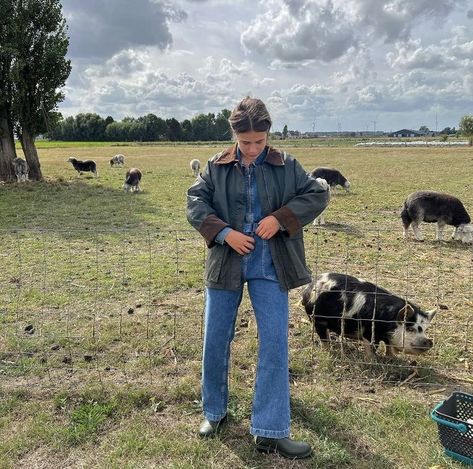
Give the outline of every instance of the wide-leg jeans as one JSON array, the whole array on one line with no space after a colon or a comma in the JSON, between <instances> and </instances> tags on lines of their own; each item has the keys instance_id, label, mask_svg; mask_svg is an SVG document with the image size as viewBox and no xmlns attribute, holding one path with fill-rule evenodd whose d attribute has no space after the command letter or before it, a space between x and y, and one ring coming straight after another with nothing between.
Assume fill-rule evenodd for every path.
<instances>
[{"instance_id":1,"label":"wide-leg jeans","mask_svg":"<svg viewBox=\"0 0 473 469\"><path fill-rule=\"evenodd\" d=\"M290 410L288 356L288 291L282 291L278 281L263 279L252 279L247 281L249 295L256 317L259 343L258 356L250 432L252 435L273 438L283 438L289 436L290 426ZM206 288L205 329L202 374L202 394L204 417L212 421L218 421L226 415L228 400L228 372L230 356L230 345L233 339L238 308L241 302L243 291L243 286L237 291Z\"/></svg>"}]
</instances>

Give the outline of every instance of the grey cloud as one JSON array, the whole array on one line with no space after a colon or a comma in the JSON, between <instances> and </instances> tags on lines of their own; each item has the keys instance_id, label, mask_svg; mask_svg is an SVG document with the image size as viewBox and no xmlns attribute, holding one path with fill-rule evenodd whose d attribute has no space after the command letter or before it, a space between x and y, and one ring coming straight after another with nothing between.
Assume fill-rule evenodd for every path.
<instances>
[{"instance_id":1,"label":"grey cloud","mask_svg":"<svg viewBox=\"0 0 473 469\"><path fill-rule=\"evenodd\" d=\"M288 68L291 62L298 64L312 60L333 61L347 54L351 49L368 48L376 41L387 43L408 39L414 26L420 22L443 19L457 7L464 4L464 0L367 0L268 0L267 12L257 16L241 35L241 43L248 52L255 52L279 65Z\"/></svg>"},{"instance_id":2,"label":"grey cloud","mask_svg":"<svg viewBox=\"0 0 473 469\"><path fill-rule=\"evenodd\" d=\"M473 99L465 96L466 87L470 85L469 81L457 80L446 74L433 79L427 75L415 72L407 74L398 74L381 84L371 85L356 90L347 100L347 107L361 111L394 112L413 112L429 110L433 104L452 110L465 108L465 105L473 105Z\"/></svg>"},{"instance_id":3,"label":"grey cloud","mask_svg":"<svg viewBox=\"0 0 473 469\"><path fill-rule=\"evenodd\" d=\"M360 28L366 28L367 33L372 37L382 39L387 43L391 43L400 40L405 40L409 38L413 27L423 20L436 20L445 18L457 7L464 4L464 0L399 0L395 1L389 0L352 0L348 3L352 3L356 11L357 21Z\"/></svg>"},{"instance_id":4,"label":"grey cloud","mask_svg":"<svg viewBox=\"0 0 473 469\"><path fill-rule=\"evenodd\" d=\"M74 58L79 57L100 58L109 57L121 50L133 47L146 46L154 46L163 49L171 45L173 40L168 25L170 21L182 21L186 16L185 12L164 1L152 0L135 0L131 2L127 0L63 0L63 10L69 27L70 41L69 55Z\"/></svg>"},{"instance_id":5,"label":"grey cloud","mask_svg":"<svg viewBox=\"0 0 473 469\"><path fill-rule=\"evenodd\" d=\"M468 10L467 13L467 18L472 19L473 19L473 10Z\"/></svg>"},{"instance_id":6,"label":"grey cloud","mask_svg":"<svg viewBox=\"0 0 473 469\"><path fill-rule=\"evenodd\" d=\"M100 65L90 66L83 72L88 78L99 77L122 77L131 76L137 72L145 70L147 66L147 61L134 50L128 49L119 52L103 64Z\"/></svg>"},{"instance_id":7,"label":"grey cloud","mask_svg":"<svg viewBox=\"0 0 473 469\"><path fill-rule=\"evenodd\" d=\"M272 2L268 12L257 17L254 21L241 35L241 41L246 50L255 51L270 58L277 59L280 64L318 59L326 61L334 60L344 54L348 48L356 42L352 26L342 10L334 8L330 1L324 7L312 1L302 0L286 0Z\"/></svg>"},{"instance_id":8,"label":"grey cloud","mask_svg":"<svg viewBox=\"0 0 473 469\"><path fill-rule=\"evenodd\" d=\"M222 108L231 104L228 89L228 83L209 83L204 79L200 80L187 73L180 73L174 76L161 72L152 70L152 66L148 64L146 68L132 75L106 74L103 70L108 70L115 61L115 57L102 66L92 65L82 73L82 87L76 87L72 92L68 94L68 98L64 104L78 112L84 109L92 109L103 116L109 114L117 118L121 118L126 115L141 115L145 113L152 112L165 117L173 116L179 119L189 118L200 112L220 111Z\"/></svg>"},{"instance_id":9,"label":"grey cloud","mask_svg":"<svg viewBox=\"0 0 473 469\"><path fill-rule=\"evenodd\" d=\"M387 58L388 63L394 68L407 69L405 70L425 69L441 71L444 70L465 70L473 66L473 41L469 41L464 37L464 28L458 28L456 36L443 41L439 44L432 44L427 46L423 46L420 40L411 41L396 44L397 51L388 53Z\"/></svg>"}]
</instances>

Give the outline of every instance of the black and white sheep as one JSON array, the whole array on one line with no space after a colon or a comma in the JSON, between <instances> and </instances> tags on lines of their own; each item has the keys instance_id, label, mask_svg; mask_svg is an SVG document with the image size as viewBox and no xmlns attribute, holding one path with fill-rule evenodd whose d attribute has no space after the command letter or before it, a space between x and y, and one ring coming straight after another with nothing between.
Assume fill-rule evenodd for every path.
<instances>
[{"instance_id":1,"label":"black and white sheep","mask_svg":"<svg viewBox=\"0 0 473 469\"><path fill-rule=\"evenodd\" d=\"M124 164L124 160L125 158L123 154L118 154L114 156L113 156L111 160L110 161L110 166L123 166Z\"/></svg>"},{"instance_id":2,"label":"black and white sheep","mask_svg":"<svg viewBox=\"0 0 473 469\"><path fill-rule=\"evenodd\" d=\"M422 221L429 223L437 222L436 237L437 241L441 241L443 237L443 231L446 225L450 225L455 227L452 235L452 239L460 240L464 243L469 243L473 241L473 226L469 215L461 201L456 197L449 194L433 191L417 191L409 195L405 201L401 213L401 217L404 228L404 236L407 237L409 227L411 226L417 240L422 241L424 239L420 230L419 226Z\"/></svg>"},{"instance_id":3,"label":"black and white sheep","mask_svg":"<svg viewBox=\"0 0 473 469\"><path fill-rule=\"evenodd\" d=\"M76 171L81 175L84 172L88 172L88 171L92 172L97 178L98 174L97 169L95 161L91 160L84 160L86 161L77 160L76 158L70 157L67 161L71 163Z\"/></svg>"},{"instance_id":4,"label":"black and white sheep","mask_svg":"<svg viewBox=\"0 0 473 469\"><path fill-rule=\"evenodd\" d=\"M28 179L29 168L27 162L21 158L15 157L12 162L15 174L17 178L17 182L26 182Z\"/></svg>"},{"instance_id":5,"label":"black and white sheep","mask_svg":"<svg viewBox=\"0 0 473 469\"><path fill-rule=\"evenodd\" d=\"M348 192L350 189L350 183L342 174L339 170L333 168L323 167L318 167L313 170L310 174L313 178L320 178L325 179L333 190L337 185L341 186Z\"/></svg>"},{"instance_id":6,"label":"black and white sheep","mask_svg":"<svg viewBox=\"0 0 473 469\"><path fill-rule=\"evenodd\" d=\"M190 167L192 171L194 176L197 177L199 174L200 169L201 165L199 160L198 159L194 159L190 161Z\"/></svg>"},{"instance_id":7,"label":"black and white sheep","mask_svg":"<svg viewBox=\"0 0 473 469\"><path fill-rule=\"evenodd\" d=\"M142 176L142 174L140 170L136 168L132 168L127 171L124 184L123 185L125 192L141 191L140 183Z\"/></svg>"}]
</instances>

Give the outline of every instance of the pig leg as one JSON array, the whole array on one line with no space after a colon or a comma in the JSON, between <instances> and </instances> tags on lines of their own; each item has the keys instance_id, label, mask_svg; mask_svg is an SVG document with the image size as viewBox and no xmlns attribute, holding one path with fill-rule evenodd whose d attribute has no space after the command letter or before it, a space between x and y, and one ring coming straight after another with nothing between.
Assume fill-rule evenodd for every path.
<instances>
[{"instance_id":1,"label":"pig leg","mask_svg":"<svg viewBox=\"0 0 473 469\"><path fill-rule=\"evenodd\" d=\"M440 222L437 222L436 236L436 240L438 241L442 241L443 239L443 232L446 224L442 222L438 221Z\"/></svg>"},{"instance_id":2,"label":"pig leg","mask_svg":"<svg viewBox=\"0 0 473 469\"><path fill-rule=\"evenodd\" d=\"M419 227L419 223L413 222L412 221L412 225L411 225L414 232L414 234L416 238L416 240L420 241L424 241L424 239Z\"/></svg>"},{"instance_id":3,"label":"pig leg","mask_svg":"<svg viewBox=\"0 0 473 469\"><path fill-rule=\"evenodd\" d=\"M317 333L319 337L323 348L327 350L330 348L330 336L329 329L324 325L319 324L315 324L315 328Z\"/></svg>"},{"instance_id":4,"label":"pig leg","mask_svg":"<svg viewBox=\"0 0 473 469\"><path fill-rule=\"evenodd\" d=\"M376 356L375 354L374 347L371 343L371 342L365 339L363 339L364 351L364 355L366 360L368 360L372 361L375 357Z\"/></svg>"},{"instance_id":5,"label":"pig leg","mask_svg":"<svg viewBox=\"0 0 473 469\"><path fill-rule=\"evenodd\" d=\"M386 356L392 357L396 355L397 350L392 346L388 344L386 344Z\"/></svg>"}]
</instances>

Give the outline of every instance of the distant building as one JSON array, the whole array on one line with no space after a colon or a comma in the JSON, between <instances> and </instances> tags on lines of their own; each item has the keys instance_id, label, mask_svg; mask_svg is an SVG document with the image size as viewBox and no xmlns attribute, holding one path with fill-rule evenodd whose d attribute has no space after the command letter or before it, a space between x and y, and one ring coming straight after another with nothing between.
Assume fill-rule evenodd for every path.
<instances>
[{"instance_id":1,"label":"distant building","mask_svg":"<svg viewBox=\"0 0 473 469\"><path fill-rule=\"evenodd\" d=\"M408 129L402 129L388 134L389 137L401 138L404 137L416 137L425 136L425 134L426 133Z\"/></svg>"},{"instance_id":2,"label":"distant building","mask_svg":"<svg viewBox=\"0 0 473 469\"><path fill-rule=\"evenodd\" d=\"M295 130L288 130L287 137L289 139L295 139L300 138L301 135L299 131Z\"/></svg>"}]
</instances>

